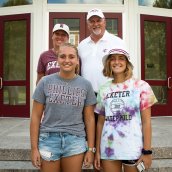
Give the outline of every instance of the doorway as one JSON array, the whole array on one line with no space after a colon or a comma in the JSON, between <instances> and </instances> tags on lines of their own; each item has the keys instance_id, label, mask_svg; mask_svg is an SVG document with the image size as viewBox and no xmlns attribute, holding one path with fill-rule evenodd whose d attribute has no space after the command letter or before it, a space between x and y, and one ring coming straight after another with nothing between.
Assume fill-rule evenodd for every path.
<instances>
[{"instance_id":1,"label":"doorway","mask_svg":"<svg viewBox=\"0 0 172 172\"><path fill-rule=\"evenodd\" d=\"M30 117L30 14L24 14L20 15L16 15L0 16L0 42L1 46L0 47L0 117Z\"/></svg>"},{"instance_id":2,"label":"doorway","mask_svg":"<svg viewBox=\"0 0 172 172\"><path fill-rule=\"evenodd\" d=\"M141 66L142 76L141 74L142 79L148 82L151 86L158 100L157 104L153 106L152 111L152 115L155 116L172 116L172 107L171 109L172 101L172 18L168 17L153 16L147 15L141 15Z\"/></svg>"}]
</instances>

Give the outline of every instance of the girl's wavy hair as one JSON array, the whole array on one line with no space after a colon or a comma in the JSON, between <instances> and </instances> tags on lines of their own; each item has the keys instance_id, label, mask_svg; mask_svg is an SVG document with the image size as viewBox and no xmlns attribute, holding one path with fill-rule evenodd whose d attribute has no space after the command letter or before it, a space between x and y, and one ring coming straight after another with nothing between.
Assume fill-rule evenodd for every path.
<instances>
[{"instance_id":1,"label":"girl's wavy hair","mask_svg":"<svg viewBox=\"0 0 172 172\"><path fill-rule=\"evenodd\" d=\"M79 60L78 50L76 46L70 43L65 43L60 46L61 47L70 47L74 49L76 53L78 60ZM75 74L79 74L80 72L80 64L78 64L75 69Z\"/></svg>"},{"instance_id":2,"label":"girl's wavy hair","mask_svg":"<svg viewBox=\"0 0 172 172\"><path fill-rule=\"evenodd\" d=\"M111 57L110 59L111 55L109 55L106 60L104 64L103 73L103 74L105 77L114 78L113 72L110 66ZM132 77L133 75L133 68L134 68L132 63L129 61L127 57L126 58L127 63L126 68L124 72L125 76L125 80L126 80Z\"/></svg>"}]
</instances>

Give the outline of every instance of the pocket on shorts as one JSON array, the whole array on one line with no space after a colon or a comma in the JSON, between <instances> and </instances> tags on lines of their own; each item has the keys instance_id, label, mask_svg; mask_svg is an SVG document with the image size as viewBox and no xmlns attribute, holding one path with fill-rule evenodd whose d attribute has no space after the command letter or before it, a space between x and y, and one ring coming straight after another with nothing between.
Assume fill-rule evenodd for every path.
<instances>
[{"instance_id":1,"label":"pocket on shorts","mask_svg":"<svg viewBox=\"0 0 172 172\"><path fill-rule=\"evenodd\" d=\"M45 140L49 137L49 133L40 133L39 138L40 141L44 141Z\"/></svg>"},{"instance_id":2,"label":"pocket on shorts","mask_svg":"<svg viewBox=\"0 0 172 172\"><path fill-rule=\"evenodd\" d=\"M86 140L84 136L72 135L72 138L75 139L73 140L77 142L79 140L83 140L83 138L86 142Z\"/></svg>"},{"instance_id":3,"label":"pocket on shorts","mask_svg":"<svg viewBox=\"0 0 172 172\"><path fill-rule=\"evenodd\" d=\"M80 144L80 146L84 146L86 150L87 146L87 143L85 137L81 136L73 135L75 136L71 139L73 139L72 142L73 143L74 143L79 146Z\"/></svg>"}]
</instances>

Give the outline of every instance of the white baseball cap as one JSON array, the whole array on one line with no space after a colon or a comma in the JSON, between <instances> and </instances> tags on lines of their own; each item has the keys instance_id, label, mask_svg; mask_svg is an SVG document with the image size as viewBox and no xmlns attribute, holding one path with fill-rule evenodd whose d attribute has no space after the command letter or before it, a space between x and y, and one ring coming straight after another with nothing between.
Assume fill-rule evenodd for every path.
<instances>
[{"instance_id":1,"label":"white baseball cap","mask_svg":"<svg viewBox=\"0 0 172 172\"><path fill-rule=\"evenodd\" d=\"M107 53L102 59L103 64L105 64L106 61L109 56L113 54L121 54L125 55L128 59L129 60L130 60L130 56L128 51L125 45L121 45L119 46L115 46L109 49L108 55Z\"/></svg>"},{"instance_id":2,"label":"white baseball cap","mask_svg":"<svg viewBox=\"0 0 172 172\"><path fill-rule=\"evenodd\" d=\"M88 11L87 16L87 20L88 20L93 16L99 16L101 18L105 18L105 17L101 9L93 8L95 9L90 9L92 10Z\"/></svg>"},{"instance_id":3,"label":"white baseball cap","mask_svg":"<svg viewBox=\"0 0 172 172\"><path fill-rule=\"evenodd\" d=\"M68 26L65 24L56 24L54 27L52 32L54 33L54 32L58 30L62 30L66 32L68 35L69 36L70 35L70 31Z\"/></svg>"}]
</instances>

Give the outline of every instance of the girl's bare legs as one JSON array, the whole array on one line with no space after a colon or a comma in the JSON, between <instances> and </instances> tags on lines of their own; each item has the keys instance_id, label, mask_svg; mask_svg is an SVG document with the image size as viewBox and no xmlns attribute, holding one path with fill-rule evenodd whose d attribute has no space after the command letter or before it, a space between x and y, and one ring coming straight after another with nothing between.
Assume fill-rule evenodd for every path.
<instances>
[{"instance_id":1,"label":"girl's bare legs","mask_svg":"<svg viewBox=\"0 0 172 172\"><path fill-rule=\"evenodd\" d=\"M113 161L115 160L110 161L112 160L102 160L103 170L103 172L122 172L122 162L117 160ZM129 165L123 165L123 171L126 172L138 172L136 165L131 166Z\"/></svg>"},{"instance_id":2,"label":"girl's bare legs","mask_svg":"<svg viewBox=\"0 0 172 172\"><path fill-rule=\"evenodd\" d=\"M42 160L41 165L41 172L60 172L60 160L52 161L48 161Z\"/></svg>"},{"instance_id":3,"label":"girl's bare legs","mask_svg":"<svg viewBox=\"0 0 172 172\"><path fill-rule=\"evenodd\" d=\"M122 172L122 165L121 161L114 160L116 161L112 160L102 160L103 170L103 172Z\"/></svg>"},{"instance_id":4,"label":"girl's bare legs","mask_svg":"<svg viewBox=\"0 0 172 172\"><path fill-rule=\"evenodd\" d=\"M80 172L82 171L82 167L84 156L84 154L78 154L80 155L69 156L71 157L66 157L61 159L61 167L63 172Z\"/></svg>"},{"instance_id":5,"label":"girl's bare legs","mask_svg":"<svg viewBox=\"0 0 172 172\"><path fill-rule=\"evenodd\" d=\"M132 166L127 165L123 165L124 169L124 172L138 172L136 165Z\"/></svg>"}]
</instances>

